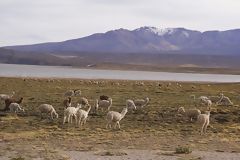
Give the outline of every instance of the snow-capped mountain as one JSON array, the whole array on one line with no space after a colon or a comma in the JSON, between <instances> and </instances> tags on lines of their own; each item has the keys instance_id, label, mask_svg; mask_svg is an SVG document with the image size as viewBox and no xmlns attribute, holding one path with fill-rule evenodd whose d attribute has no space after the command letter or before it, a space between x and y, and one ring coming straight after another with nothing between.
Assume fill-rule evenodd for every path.
<instances>
[{"instance_id":1,"label":"snow-capped mountain","mask_svg":"<svg viewBox=\"0 0 240 160\"><path fill-rule=\"evenodd\" d=\"M99 33L91 35L86 37L60 42L18 46L10 46L5 48L16 50L23 51L46 52L61 53L71 52L106 53L152 53L157 54L166 53L189 54L226 55L234 54L235 55L240 54L240 29L231 30L223 31L209 31L203 32L181 28L166 28L146 27L142 27L134 30L130 30L122 29L114 30L104 33Z\"/></svg>"}]
</instances>

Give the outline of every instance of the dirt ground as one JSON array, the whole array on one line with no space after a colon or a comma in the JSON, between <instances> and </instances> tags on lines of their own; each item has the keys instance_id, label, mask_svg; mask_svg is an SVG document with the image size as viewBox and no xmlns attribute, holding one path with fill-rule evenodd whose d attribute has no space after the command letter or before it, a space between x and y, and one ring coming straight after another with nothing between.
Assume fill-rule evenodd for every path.
<instances>
[{"instance_id":1,"label":"dirt ground","mask_svg":"<svg viewBox=\"0 0 240 160\"><path fill-rule=\"evenodd\" d=\"M0 78L0 94L7 93L16 92L15 98L24 97L22 105L26 111L17 115L1 112L0 117L0 159L16 159L20 160L41 159L110 159L116 160L121 159L201 159L240 159L240 109L239 107L240 99L239 95L240 83L228 84L220 83L216 84L212 83L188 83L178 82L132 81L94 80L64 79L11 78ZM75 124L68 124L62 125L63 117L63 93L70 89L81 89L82 96L88 98L92 106L96 100L101 95L108 95L112 97L113 101L113 105L111 109L120 112L125 105L126 99L132 99L150 97L150 102L144 109L140 109L133 113L129 112L120 123L122 130L106 129L105 112L99 112L96 114L91 111L87 122L84 127L76 127ZM210 125L207 130L207 135L199 135L199 126L196 122L192 122L177 114L178 107L183 106L186 108L199 108L202 112L206 111L206 107L194 102L189 96L193 94L197 96L206 95L219 95L219 93L223 93L233 101L234 106L212 106L210 120ZM59 118L52 121L49 119L40 119L37 107L43 103L48 103L53 105L59 114ZM183 147L190 149L193 152L189 154L175 154L176 148ZM77 103L80 97L73 97L73 107ZM0 102L1 108L4 108L4 103Z\"/></svg>"}]
</instances>

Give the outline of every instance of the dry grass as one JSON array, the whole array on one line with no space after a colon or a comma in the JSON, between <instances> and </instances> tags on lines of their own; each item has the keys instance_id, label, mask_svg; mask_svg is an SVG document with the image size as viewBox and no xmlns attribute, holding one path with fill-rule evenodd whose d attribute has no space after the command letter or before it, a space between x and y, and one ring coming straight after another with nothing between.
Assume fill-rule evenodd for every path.
<instances>
[{"instance_id":1,"label":"dry grass","mask_svg":"<svg viewBox=\"0 0 240 160\"><path fill-rule=\"evenodd\" d=\"M0 146L2 156L7 153L3 151L12 150L19 152L22 150L20 146L36 146L30 149L39 154L46 155L50 158L68 159L59 154L57 150L73 150L86 151L102 149L116 149L120 148L131 149L152 149L175 150L176 146L188 146L192 149L205 150L217 150L240 151L240 133L239 122L240 108L237 106L231 106L227 107L221 106L213 106L210 126L207 131L207 135L200 136L198 130L199 129L197 124L189 122L182 117L176 116L177 107L182 106L186 108L196 107L203 111L207 108L196 105L191 101L189 96L194 93L196 96L205 95L216 95L222 92L231 98L234 104L238 105L240 101L239 93L240 87L240 83L230 84L185 83L179 83L183 86L181 88L173 81L169 87L168 82L162 82L146 81L142 86L136 81L87 80L67 79L44 79L0 78L0 89L1 93L10 93L14 90L18 97L25 97L22 106L26 109L26 114L0 116L0 140L6 143ZM150 102L147 107L132 114L128 113L125 118L121 121L121 130L105 130L106 121L105 118L105 113L94 114L90 114L89 118L85 127L77 128L72 124L62 125L63 109L62 102L64 98L63 93L69 89L82 89L82 95L90 100L90 104L94 104L96 98L103 94L111 96L113 100L113 105L112 110L121 111L125 104L125 100L131 98L142 98L146 96L150 98ZM61 117L57 120L41 120L38 115L37 108L41 103L49 103L53 105ZM29 151L24 154L34 157L37 156ZM79 97L75 97L73 100L75 106ZM5 105L1 102L1 109Z\"/></svg>"}]
</instances>

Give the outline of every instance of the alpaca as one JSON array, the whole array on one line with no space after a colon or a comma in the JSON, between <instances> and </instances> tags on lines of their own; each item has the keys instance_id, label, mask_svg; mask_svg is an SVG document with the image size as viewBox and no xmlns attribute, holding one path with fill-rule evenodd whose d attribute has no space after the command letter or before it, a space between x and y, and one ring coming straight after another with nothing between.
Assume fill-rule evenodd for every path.
<instances>
[{"instance_id":1,"label":"alpaca","mask_svg":"<svg viewBox=\"0 0 240 160\"><path fill-rule=\"evenodd\" d=\"M210 111L206 111L206 113L204 114L200 114L198 117L198 121L201 126L201 130L200 133L202 136L203 132L205 135L208 124L209 126L210 120Z\"/></svg>"},{"instance_id":2,"label":"alpaca","mask_svg":"<svg viewBox=\"0 0 240 160\"><path fill-rule=\"evenodd\" d=\"M88 107L87 111L80 109L77 111L76 115L78 120L77 121L77 125L80 126L80 125L83 126L86 122L88 115L91 109L91 106L89 105L88 104L89 108Z\"/></svg>"},{"instance_id":3,"label":"alpaca","mask_svg":"<svg viewBox=\"0 0 240 160\"><path fill-rule=\"evenodd\" d=\"M69 97L63 101L63 105L65 109L69 107L71 107L71 103L72 99L73 98Z\"/></svg>"},{"instance_id":4,"label":"alpaca","mask_svg":"<svg viewBox=\"0 0 240 160\"><path fill-rule=\"evenodd\" d=\"M41 120L43 117L43 113L49 114L52 120L53 120L54 116L57 118L58 118L58 115L53 106L49 104L40 104L42 105L38 105L40 106L38 107L40 112Z\"/></svg>"},{"instance_id":5,"label":"alpaca","mask_svg":"<svg viewBox=\"0 0 240 160\"><path fill-rule=\"evenodd\" d=\"M215 104L219 105L232 106L233 104L233 103L230 99L230 98L225 96L222 94L220 94L220 100Z\"/></svg>"},{"instance_id":6,"label":"alpaca","mask_svg":"<svg viewBox=\"0 0 240 160\"><path fill-rule=\"evenodd\" d=\"M112 105L112 99L110 98L107 99L109 100L102 100L98 101L98 105L97 109L100 108L101 108L102 112L104 108L108 111L109 111Z\"/></svg>"},{"instance_id":7,"label":"alpaca","mask_svg":"<svg viewBox=\"0 0 240 160\"><path fill-rule=\"evenodd\" d=\"M178 110L178 114L179 113L189 118L192 123L192 119L195 118L197 119L198 117L201 113L202 112L198 109L189 109L185 110L184 107L180 107Z\"/></svg>"},{"instance_id":8,"label":"alpaca","mask_svg":"<svg viewBox=\"0 0 240 160\"><path fill-rule=\"evenodd\" d=\"M109 100L107 99L111 98L105 95L101 95L100 98L100 100Z\"/></svg>"},{"instance_id":9,"label":"alpaca","mask_svg":"<svg viewBox=\"0 0 240 160\"><path fill-rule=\"evenodd\" d=\"M77 107L69 107L66 109L64 111L63 126L66 121L66 118L68 123L70 123L68 122L72 123L72 118L74 117L77 125L77 115L76 117L77 111L81 108L81 104L77 104Z\"/></svg>"},{"instance_id":10,"label":"alpaca","mask_svg":"<svg viewBox=\"0 0 240 160\"><path fill-rule=\"evenodd\" d=\"M107 122L106 129L111 128L111 124L114 123L115 123L115 124L114 128L116 129L117 124L119 129L120 129L120 122L125 116L128 111L127 107L124 107L121 113L113 111L109 111L107 114L106 118Z\"/></svg>"},{"instance_id":11,"label":"alpaca","mask_svg":"<svg viewBox=\"0 0 240 160\"><path fill-rule=\"evenodd\" d=\"M10 110L9 105L12 103L16 103L21 104L23 100L22 96L19 100L17 100L14 98L7 98L5 101L5 108L1 111L9 111Z\"/></svg>"},{"instance_id":12,"label":"alpaca","mask_svg":"<svg viewBox=\"0 0 240 160\"><path fill-rule=\"evenodd\" d=\"M4 100L11 98L15 95L15 94L14 90L11 95L4 94L0 94L0 100L6 101Z\"/></svg>"},{"instance_id":13,"label":"alpaca","mask_svg":"<svg viewBox=\"0 0 240 160\"><path fill-rule=\"evenodd\" d=\"M147 97L143 99L138 99L134 100L134 104L138 107L142 108L146 106L149 102L149 98Z\"/></svg>"}]
</instances>

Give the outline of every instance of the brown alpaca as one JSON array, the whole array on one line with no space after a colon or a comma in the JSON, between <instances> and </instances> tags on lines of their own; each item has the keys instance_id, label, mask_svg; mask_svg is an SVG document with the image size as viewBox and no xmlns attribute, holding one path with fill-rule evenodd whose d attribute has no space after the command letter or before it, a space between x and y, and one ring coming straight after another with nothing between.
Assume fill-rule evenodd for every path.
<instances>
[{"instance_id":1,"label":"brown alpaca","mask_svg":"<svg viewBox=\"0 0 240 160\"><path fill-rule=\"evenodd\" d=\"M63 101L64 108L72 107L71 106L71 99L72 101L71 97L69 97Z\"/></svg>"},{"instance_id":2,"label":"brown alpaca","mask_svg":"<svg viewBox=\"0 0 240 160\"><path fill-rule=\"evenodd\" d=\"M105 95L101 95L100 98L100 100L108 100L109 98L109 97Z\"/></svg>"},{"instance_id":3,"label":"brown alpaca","mask_svg":"<svg viewBox=\"0 0 240 160\"><path fill-rule=\"evenodd\" d=\"M22 103L23 99L22 97L18 100L17 100L14 98L9 98L5 100L5 108L1 111L6 111L10 110L9 105L12 103L18 103L18 104Z\"/></svg>"}]
</instances>

